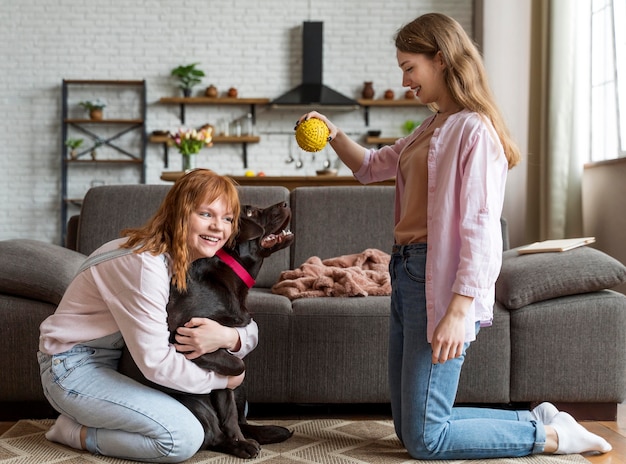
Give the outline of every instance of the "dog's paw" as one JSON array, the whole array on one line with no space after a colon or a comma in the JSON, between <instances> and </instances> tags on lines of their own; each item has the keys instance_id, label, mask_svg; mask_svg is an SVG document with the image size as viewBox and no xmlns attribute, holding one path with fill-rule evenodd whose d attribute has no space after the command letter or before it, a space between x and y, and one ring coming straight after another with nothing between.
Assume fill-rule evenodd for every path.
<instances>
[{"instance_id":1,"label":"dog's paw","mask_svg":"<svg viewBox=\"0 0 626 464\"><path fill-rule=\"evenodd\" d=\"M244 459L249 459L257 457L261 449L259 443L254 440L250 439L246 439L242 440L239 440L233 443L232 444L231 454Z\"/></svg>"},{"instance_id":2,"label":"dog's paw","mask_svg":"<svg viewBox=\"0 0 626 464\"><path fill-rule=\"evenodd\" d=\"M283 442L288 439L293 435L294 432L284 427L271 425L262 425L240 424L241 430L245 437L253 439L261 444L270 444Z\"/></svg>"}]
</instances>

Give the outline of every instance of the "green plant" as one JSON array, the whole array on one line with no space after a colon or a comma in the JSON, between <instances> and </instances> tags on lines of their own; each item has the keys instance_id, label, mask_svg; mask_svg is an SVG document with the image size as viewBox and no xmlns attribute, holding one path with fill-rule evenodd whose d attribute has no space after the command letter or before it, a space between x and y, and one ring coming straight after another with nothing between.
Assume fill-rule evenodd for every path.
<instances>
[{"instance_id":1,"label":"green plant","mask_svg":"<svg viewBox=\"0 0 626 464\"><path fill-rule=\"evenodd\" d=\"M180 82L179 87L184 91L189 91L194 86L200 83L205 74L202 70L195 68L200 63L194 63L187 65L181 65L171 70L171 75L179 79Z\"/></svg>"},{"instance_id":2,"label":"green plant","mask_svg":"<svg viewBox=\"0 0 626 464\"><path fill-rule=\"evenodd\" d=\"M65 143L66 146L71 149L76 149L81 146L84 140L81 138L68 138Z\"/></svg>"},{"instance_id":3,"label":"green plant","mask_svg":"<svg viewBox=\"0 0 626 464\"><path fill-rule=\"evenodd\" d=\"M411 134L421 123L421 121L409 120L407 120L403 123L402 128L403 132L407 135Z\"/></svg>"},{"instance_id":4,"label":"green plant","mask_svg":"<svg viewBox=\"0 0 626 464\"><path fill-rule=\"evenodd\" d=\"M80 101L79 105L90 111L96 109L102 109L106 106L106 102L103 101L99 99L94 100Z\"/></svg>"}]
</instances>

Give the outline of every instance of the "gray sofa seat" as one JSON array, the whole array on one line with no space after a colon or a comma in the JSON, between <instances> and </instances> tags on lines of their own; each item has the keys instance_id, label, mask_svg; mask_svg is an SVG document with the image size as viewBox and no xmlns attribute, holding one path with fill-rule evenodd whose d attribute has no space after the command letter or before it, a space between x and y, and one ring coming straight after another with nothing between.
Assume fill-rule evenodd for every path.
<instances>
[{"instance_id":1,"label":"gray sofa seat","mask_svg":"<svg viewBox=\"0 0 626 464\"><path fill-rule=\"evenodd\" d=\"M290 203L293 213L291 228L295 235L293 246L268 258L248 298L248 306L259 326L260 341L256 350L248 356L245 386L250 403L387 403L389 396L387 381L387 360L389 296L313 298L289 299L270 291L284 270L295 269L312 256L323 259L358 253L373 247L389 253L393 239L393 186L360 186L356 187L300 187L291 192L281 187L240 187L242 203L266 206L282 201ZM579 252L566 252L556 257L544 256L545 262L537 263L541 257L518 256L515 250L504 251L502 272L497 284L493 326L482 329L468 351L457 394L457 403L509 404L545 401L613 405L626 400L626 296L606 289L626 280L626 267L599 251L590 249ZM93 187L84 198L80 216L71 220L68 248L27 240L0 240L0 307L2 352L15 354L1 359L0 397L3 403L45 402L40 386L35 355L41 321L55 310L63 292L85 256L105 242L118 237L123 228L141 225L154 213L170 187L165 185L125 185ZM508 242L506 224L503 220L503 236L506 250ZM547 266L553 260L559 271ZM17 414L33 414L20 409Z\"/></svg>"}]
</instances>

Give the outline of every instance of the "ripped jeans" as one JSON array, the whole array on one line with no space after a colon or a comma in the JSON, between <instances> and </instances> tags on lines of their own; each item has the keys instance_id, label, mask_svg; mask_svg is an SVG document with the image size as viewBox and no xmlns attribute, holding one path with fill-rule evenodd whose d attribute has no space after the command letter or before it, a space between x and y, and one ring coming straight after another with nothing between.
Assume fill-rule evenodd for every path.
<instances>
[{"instance_id":1,"label":"ripped jeans","mask_svg":"<svg viewBox=\"0 0 626 464\"><path fill-rule=\"evenodd\" d=\"M87 427L86 446L90 453L146 462L181 462L195 454L203 442L204 434L201 424L187 408L167 394L143 385L119 373L117 368L124 344L120 332L77 346L63 353L52 355L37 352L44 394L52 406L60 413Z\"/></svg>"},{"instance_id":2,"label":"ripped jeans","mask_svg":"<svg viewBox=\"0 0 626 464\"><path fill-rule=\"evenodd\" d=\"M432 364L431 357L432 351L427 339L427 325L425 288L426 244L420 243L402 246L394 246L390 264L392 287L389 351L389 377L392 412L396 433L411 456L416 459L475 459L505 457L516 457L543 452L546 436L543 424L534 420L530 412L492 409L453 407L456 395L461 369L469 343L465 344L462 356L441 364Z\"/></svg>"}]
</instances>

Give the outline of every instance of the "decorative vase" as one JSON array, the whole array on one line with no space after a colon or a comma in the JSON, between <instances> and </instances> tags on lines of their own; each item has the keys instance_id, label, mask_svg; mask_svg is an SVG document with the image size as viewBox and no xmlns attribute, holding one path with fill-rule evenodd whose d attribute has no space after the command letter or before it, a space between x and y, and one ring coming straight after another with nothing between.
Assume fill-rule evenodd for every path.
<instances>
[{"instance_id":1,"label":"decorative vase","mask_svg":"<svg viewBox=\"0 0 626 464\"><path fill-rule=\"evenodd\" d=\"M196 158L195 160L196 155L194 154L183 154L182 157L182 170L185 172L195 169L196 165Z\"/></svg>"},{"instance_id":2,"label":"decorative vase","mask_svg":"<svg viewBox=\"0 0 626 464\"><path fill-rule=\"evenodd\" d=\"M98 121L103 119L103 110L100 108L94 108L90 109L89 114L91 120L98 120Z\"/></svg>"},{"instance_id":3,"label":"decorative vase","mask_svg":"<svg viewBox=\"0 0 626 464\"><path fill-rule=\"evenodd\" d=\"M375 92L373 86L373 82L367 81L365 83L364 81L364 86L362 92L362 97L365 99L372 99L374 96Z\"/></svg>"},{"instance_id":4,"label":"decorative vase","mask_svg":"<svg viewBox=\"0 0 626 464\"><path fill-rule=\"evenodd\" d=\"M215 85L210 85L210 86L206 88L205 93L206 97L213 98L217 97L218 95L218 91Z\"/></svg>"}]
</instances>

